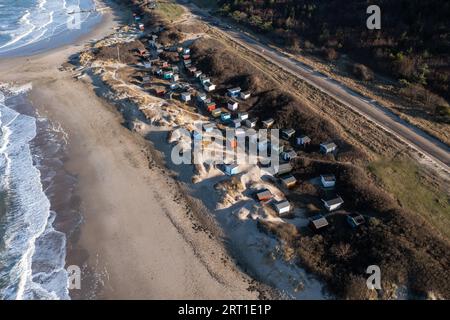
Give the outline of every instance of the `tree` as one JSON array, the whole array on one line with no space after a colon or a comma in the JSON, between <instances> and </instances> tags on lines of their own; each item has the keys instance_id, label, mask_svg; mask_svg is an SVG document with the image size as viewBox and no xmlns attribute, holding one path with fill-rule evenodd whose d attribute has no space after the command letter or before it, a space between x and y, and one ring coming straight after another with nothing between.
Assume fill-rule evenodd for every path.
<instances>
[{"instance_id":1,"label":"tree","mask_svg":"<svg viewBox=\"0 0 450 320\"><path fill-rule=\"evenodd\" d=\"M231 16L233 19L239 22L244 21L246 20L248 16L247 15L245 12L242 12L237 10L233 12Z\"/></svg>"},{"instance_id":2,"label":"tree","mask_svg":"<svg viewBox=\"0 0 450 320\"><path fill-rule=\"evenodd\" d=\"M252 15L250 18L250 24L256 27L261 28L263 24L263 21L261 17L257 15Z\"/></svg>"}]
</instances>

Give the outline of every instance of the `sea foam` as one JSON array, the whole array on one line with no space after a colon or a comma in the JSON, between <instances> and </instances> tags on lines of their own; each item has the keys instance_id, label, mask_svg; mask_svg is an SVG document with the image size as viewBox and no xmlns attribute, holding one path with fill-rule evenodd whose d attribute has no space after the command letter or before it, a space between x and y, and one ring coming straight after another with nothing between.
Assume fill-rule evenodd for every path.
<instances>
[{"instance_id":1,"label":"sea foam","mask_svg":"<svg viewBox=\"0 0 450 320\"><path fill-rule=\"evenodd\" d=\"M99 15L94 11L95 5L94 0L34 0L22 1L18 3L7 0L0 0L0 5L2 8L0 11L0 55L16 54L20 54L19 49L32 45L37 46L44 43L44 47L49 46L49 41L59 36L68 36L73 30L68 30L68 22L71 17L66 8L76 5L84 10L80 14L80 19L81 25L90 18Z\"/></svg>"},{"instance_id":2,"label":"sea foam","mask_svg":"<svg viewBox=\"0 0 450 320\"><path fill-rule=\"evenodd\" d=\"M6 105L13 95L22 94L27 90L27 86L18 88L16 92L8 92L8 100L0 90L0 191L3 211L0 215L0 280L0 299L69 299L67 284L67 273L64 268L65 258L66 236L62 233L54 230L53 225L55 214L50 209L50 202L45 193L41 181L41 173L35 166L30 148L30 143L36 136L36 118L19 113L10 106Z\"/></svg>"}]
</instances>

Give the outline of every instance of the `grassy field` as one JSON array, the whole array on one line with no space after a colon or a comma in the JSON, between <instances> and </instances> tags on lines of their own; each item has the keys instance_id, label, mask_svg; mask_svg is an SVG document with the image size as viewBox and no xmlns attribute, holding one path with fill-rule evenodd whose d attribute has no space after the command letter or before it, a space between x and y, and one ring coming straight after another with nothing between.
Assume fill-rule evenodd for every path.
<instances>
[{"instance_id":1,"label":"grassy field","mask_svg":"<svg viewBox=\"0 0 450 320\"><path fill-rule=\"evenodd\" d=\"M403 159L385 160L374 162L369 165L369 170L376 176L379 181L388 192L395 196L398 201L403 207L421 215L430 222L447 237L450 237L450 197L444 190L440 190L438 186L433 185L422 177L419 167L411 161Z\"/></svg>"},{"instance_id":2,"label":"grassy field","mask_svg":"<svg viewBox=\"0 0 450 320\"><path fill-rule=\"evenodd\" d=\"M176 4L171 1L158 1L157 8L157 12L164 18L170 21L174 21L180 18L184 12L184 10L180 5Z\"/></svg>"}]
</instances>

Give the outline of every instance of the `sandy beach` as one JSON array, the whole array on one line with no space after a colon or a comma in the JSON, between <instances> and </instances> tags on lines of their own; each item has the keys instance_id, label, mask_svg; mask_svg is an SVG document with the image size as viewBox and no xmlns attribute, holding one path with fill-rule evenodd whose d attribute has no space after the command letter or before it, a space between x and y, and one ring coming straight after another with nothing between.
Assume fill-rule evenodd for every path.
<instances>
[{"instance_id":1,"label":"sandy beach","mask_svg":"<svg viewBox=\"0 0 450 320\"><path fill-rule=\"evenodd\" d=\"M113 28L128 17L122 9L121 18L117 14L117 10L105 11L102 22L91 32L74 43L36 56L4 60L0 60L0 78L3 82L32 83L31 101L40 114L61 125L68 135L68 155L64 165L66 170L77 178L76 192L79 198L83 222L77 236L69 239L67 265L76 264L82 267L82 289L70 291L71 297L77 299L101 298L108 299L257 299L257 292L248 290L251 279L239 270L228 255L220 240L209 233L193 231L193 214L181 195L176 183L163 168L154 165L153 154L149 143L123 126L121 114L112 106L96 95L95 90L102 90L88 80L76 81L70 73L58 70L70 55L80 51L89 40L101 38L113 32Z\"/></svg>"}]
</instances>

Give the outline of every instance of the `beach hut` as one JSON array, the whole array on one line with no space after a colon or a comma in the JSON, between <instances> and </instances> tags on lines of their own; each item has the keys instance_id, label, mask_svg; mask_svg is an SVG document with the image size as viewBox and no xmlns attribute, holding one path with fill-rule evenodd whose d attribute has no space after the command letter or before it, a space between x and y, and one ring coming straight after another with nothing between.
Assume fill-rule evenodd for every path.
<instances>
[{"instance_id":1,"label":"beach hut","mask_svg":"<svg viewBox=\"0 0 450 320\"><path fill-rule=\"evenodd\" d=\"M216 118L220 117L222 112L221 109L215 109L211 111L211 115L215 118Z\"/></svg>"},{"instance_id":2,"label":"beach hut","mask_svg":"<svg viewBox=\"0 0 450 320\"><path fill-rule=\"evenodd\" d=\"M260 191L259 190L256 194L256 197L258 201L265 202L271 199L272 199L273 195L272 194L269 190L265 189Z\"/></svg>"},{"instance_id":3,"label":"beach hut","mask_svg":"<svg viewBox=\"0 0 450 320\"><path fill-rule=\"evenodd\" d=\"M201 92L197 92L196 98L197 96L197 101L202 102L206 100L207 99L207 95L206 94Z\"/></svg>"},{"instance_id":4,"label":"beach hut","mask_svg":"<svg viewBox=\"0 0 450 320\"><path fill-rule=\"evenodd\" d=\"M200 83L203 85L208 82L211 82L210 78L205 75L201 75L199 78Z\"/></svg>"},{"instance_id":5,"label":"beach hut","mask_svg":"<svg viewBox=\"0 0 450 320\"><path fill-rule=\"evenodd\" d=\"M173 72L171 71L165 71L163 74L163 79L168 80L172 78L173 76Z\"/></svg>"},{"instance_id":6,"label":"beach hut","mask_svg":"<svg viewBox=\"0 0 450 320\"><path fill-rule=\"evenodd\" d=\"M310 218L310 226L314 231L318 231L322 229L327 227L329 224L327 220L323 215L319 214L320 215L316 215Z\"/></svg>"},{"instance_id":7,"label":"beach hut","mask_svg":"<svg viewBox=\"0 0 450 320\"><path fill-rule=\"evenodd\" d=\"M215 102L209 101L211 102L206 103L206 107L207 111L211 112L216 109L216 105Z\"/></svg>"},{"instance_id":8,"label":"beach hut","mask_svg":"<svg viewBox=\"0 0 450 320\"><path fill-rule=\"evenodd\" d=\"M194 74L197 70L197 68L192 66L188 68L187 69L189 73L189 74L194 75Z\"/></svg>"},{"instance_id":9,"label":"beach hut","mask_svg":"<svg viewBox=\"0 0 450 320\"><path fill-rule=\"evenodd\" d=\"M233 100L229 100L227 104L227 108L231 111L236 111L238 108L238 102Z\"/></svg>"},{"instance_id":10,"label":"beach hut","mask_svg":"<svg viewBox=\"0 0 450 320\"><path fill-rule=\"evenodd\" d=\"M231 125L233 126L231 127L237 128L241 127L241 120L239 119L233 119Z\"/></svg>"},{"instance_id":11,"label":"beach hut","mask_svg":"<svg viewBox=\"0 0 450 320\"><path fill-rule=\"evenodd\" d=\"M290 204L287 200L284 200L274 203L274 207L278 214L280 216L288 214L291 208Z\"/></svg>"},{"instance_id":12,"label":"beach hut","mask_svg":"<svg viewBox=\"0 0 450 320\"><path fill-rule=\"evenodd\" d=\"M252 128L256 127L257 119L255 118L251 118L253 119L249 119L245 120L245 123L248 128Z\"/></svg>"},{"instance_id":13,"label":"beach hut","mask_svg":"<svg viewBox=\"0 0 450 320\"><path fill-rule=\"evenodd\" d=\"M224 168L225 174L226 174L230 176L234 175L239 173L239 165L237 164L225 164Z\"/></svg>"},{"instance_id":14,"label":"beach hut","mask_svg":"<svg viewBox=\"0 0 450 320\"><path fill-rule=\"evenodd\" d=\"M342 198L338 196L332 198L327 200L323 199L322 200L326 209L329 211L333 211L341 207L344 202Z\"/></svg>"},{"instance_id":15,"label":"beach hut","mask_svg":"<svg viewBox=\"0 0 450 320\"><path fill-rule=\"evenodd\" d=\"M297 157L297 153L293 150L288 150L290 151L283 151L281 154L282 159L286 161L289 161Z\"/></svg>"},{"instance_id":16,"label":"beach hut","mask_svg":"<svg viewBox=\"0 0 450 320\"><path fill-rule=\"evenodd\" d=\"M193 75L193 76L197 78L201 76L202 75L202 71L198 70L194 72Z\"/></svg>"},{"instance_id":17,"label":"beach hut","mask_svg":"<svg viewBox=\"0 0 450 320\"><path fill-rule=\"evenodd\" d=\"M223 112L225 113L221 113L220 117L221 117L222 122L228 122L231 118L231 114L227 112Z\"/></svg>"},{"instance_id":18,"label":"beach hut","mask_svg":"<svg viewBox=\"0 0 450 320\"><path fill-rule=\"evenodd\" d=\"M147 54L147 50L143 49L138 49L137 51L139 56L145 56Z\"/></svg>"},{"instance_id":19,"label":"beach hut","mask_svg":"<svg viewBox=\"0 0 450 320\"><path fill-rule=\"evenodd\" d=\"M154 91L157 96L164 96L166 92L167 91L163 88L160 87L156 88L155 87Z\"/></svg>"},{"instance_id":20,"label":"beach hut","mask_svg":"<svg viewBox=\"0 0 450 320\"><path fill-rule=\"evenodd\" d=\"M238 97L241 91L241 88L240 87L236 87L234 88L228 89L228 96L233 98Z\"/></svg>"},{"instance_id":21,"label":"beach hut","mask_svg":"<svg viewBox=\"0 0 450 320\"><path fill-rule=\"evenodd\" d=\"M187 67L191 66L191 61L189 58L188 60L184 60L183 63L185 67Z\"/></svg>"},{"instance_id":22,"label":"beach hut","mask_svg":"<svg viewBox=\"0 0 450 320\"><path fill-rule=\"evenodd\" d=\"M249 91L244 91L246 92L240 92L240 97L242 100L246 100L250 98L251 94Z\"/></svg>"},{"instance_id":23,"label":"beach hut","mask_svg":"<svg viewBox=\"0 0 450 320\"><path fill-rule=\"evenodd\" d=\"M270 118L268 119L267 119L263 121L262 120L262 124L264 128L268 128L272 127L272 126L274 123L274 119Z\"/></svg>"},{"instance_id":24,"label":"beach hut","mask_svg":"<svg viewBox=\"0 0 450 320\"><path fill-rule=\"evenodd\" d=\"M321 143L320 146L320 151L324 154L332 153L333 152L337 149L337 145L333 142L328 142L324 143Z\"/></svg>"},{"instance_id":25,"label":"beach hut","mask_svg":"<svg viewBox=\"0 0 450 320\"><path fill-rule=\"evenodd\" d=\"M296 141L297 145L302 146L306 146L310 144L311 143L311 139L307 136L305 135L301 135L303 136L297 137Z\"/></svg>"},{"instance_id":26,"label":"beach hut","mask_svg":"<svg viewBox=\"0 0 450 320\"><path fill-rule=\"evenodd\" d=\"M190 53L190 48L184 48L182 52L184 56L185 55L189 55Z\"/></svg>"},{"instance_id":27,"label":"beach hut","mask_svg":"<svg viewBox=\"0 0 450 320\"><path fill-rule=\"evenodd\" d=\"M320 176L321 183L323 187L328 188L334 187L336 182L336 178L335 175L331 174L326 174Z\"/></svg>"},{"instance_id":28,"label":"beach hut","mask_svg":"<svg viewBox=\"0 0 450 320\"><path fill-rule=\"evenodd\" d=\"M292 171L292 165L291 167L290 163L281 163L283 164L279 164L278 167L275 168L276 174L280 176L288 173Z\"/></svg>"},{"instance_id":29,"label":"beach hut","mask_svg":"<svg viewBox=\"0 0 450 320\"><path fill-rule=\"evenodd\" d=\"M295 130L291 128L287 129L283 129L281 133L282 134L282 138L283 138L287 140L291 138L295 133Z\"/></svg>"},{"instance_id":30,"label":"beach hut","mask_svg":"<svg viewBox=\"0 0 450 320\"><path fill-rule=\"evenodd\" d=\"M184 102L187 102L191 100L191 94L188 92L184 92L179 96L181 96L181 100Z\"/></svg>"},{"instance_id":31,"label":"beach hut","mask_svg":"<svg viewBox=\"0 0 450 320\"><path fill-rule=\"evenodd\" d=\"M365 219L364 218L361 214L356 213L352 213L348 215L347 216L347 222L352 228L356 228L361 225L365 223Z\"/></svg>"},{"instance_id":32,"label":"beach hut","mask_svg":"<svg viewBox=\"0 0 450 320\"><path fill-rule=\"evenodd\" d=\"M239 111L238 116L241 121L243 121L247 120L249 116L247 112L240 112Z\"/></svg>"},{"instance_id":33,"label":"beach hut","mask_svg":"<svg viewBox=\"0 0 450 320\"><path fill-rule=\"evenodd\" d=\"M204 90L208 92L211 92L215 90L216 86L213 84L209 82L207 82L203 84Z\"/></svg>"},{"instance_id":34,"label":"beach hut","mask_svg":"<svg viewBox=\"0 0 450 320\"><path fill-rule=\"evenodd\" d=\"M295 177L293 175L289 174L288 174L281 177L280 176L280 180L283 186L289 189L290 188L294 187L297 181Z\"/></svg>"}]
</instances>

